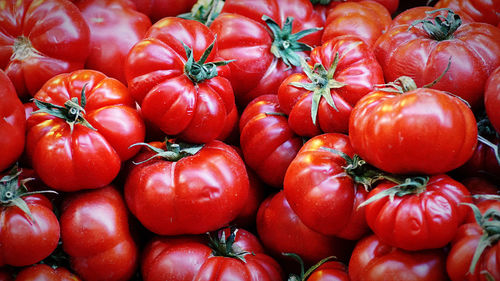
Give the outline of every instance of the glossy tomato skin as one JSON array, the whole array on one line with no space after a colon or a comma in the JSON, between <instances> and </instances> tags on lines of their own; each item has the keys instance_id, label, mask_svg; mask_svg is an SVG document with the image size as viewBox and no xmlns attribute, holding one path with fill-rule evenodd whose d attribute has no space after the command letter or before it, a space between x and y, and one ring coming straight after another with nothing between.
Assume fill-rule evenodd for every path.
<instances>
[{"instance_id":1,"label":"glossy tomato skin","mask_svg":"<svg viewBox=\"0 0 500 281\"><path fill-rule=\"evenodd\" d=\"M2 206L0 210L0 265L25 266L39 262L51 254L56 248L59 241L60 233L60 228L58 220L52 210L52 205L48 199L42 195L28 195L22 198L26 202L33 218L33 222L20 208L13 206Z\"/></svg>"},{"instance_id":2,"label":"glossy tomato skin","mask_svg":"<svg viewBox=\"0 0 500 281\"><path fill-rule=\"evenodd\" d=\"M197 1L195 0L131 0L135 5L137 10L142 13L148 15L152 22L156 22L161 19L165 17L177 16L178 14L189 12L192 7Z\"/></svg>"},{"instance_id":3,"label":"glossy tomato skin","mask_svg":"<svg viewBox=\"0 0 500 281\"><path fill-rule=\"evenodd\" d=\"M448 172L464 164L473 154L477 141L477 129L475 117L469 107L457 98L438 90L421 88L402 94L394 94L382 91L375 91L362 98L357 104L351 113L349 127L350 140L355 152L369 163L387 172L401 174L425 174L430 175Z\"/></svg>"},{"instance_id":4,"label":"glossy tomato skin","mask_svg":"<svg viewBox=\"0 0 500 281\"><path fill-rule=\"evenodd\" d=\"M90 41L90 53L85 64L86 68L100 71L108 76L116 79L125 84L127 83L124 71L124 66L127 54L134 44L141 40L151 25L150 19L142 13L136 11L134 5L130 2L119 0L102 1L100 0L83 0L76 3L88 25L91 32Z\"/></svg>"},{"instance_id":5,"label":"glossy tomato skin","mask_svg":"<svg viewBox=\"0 0 500 281\"><path fill-rule=\"evenodd\" d=\"M20 271L16 277L15 281L30 281L34 280L67 281L81 281L81 279L72 273L67 269L63 267L58 267L55 269L45 264L38 264L28 267Z\"/></svg>"},{"instance_id":6,"label":"glossy tomato skin","mask_svg":"<svg viewBox=\"0 0 500 281\"><path fill-rule=\"evenodd\" d=\"M302 139L292 131L288 123L287 118L280 106L277 95L263 95L256 98L246 107L241 116L239 121L240 137L240 145L246 164L255 171L262 181L274 187L282 187L285 174L290 163L296 155L302 145Z\"/></svg>"},{"instance_id":7,"label":"glossy tomato skin","mask_svg":"<svg viewBox=\"0 0 500 281\"><path fill-rule=\"evenodd\" d=\"M5 170L18 159L24 150L26 121L25 117L24 108L16 93L12 83L4 72L0 70L0 101L1 99L0 108L0 172Z\"/></svg>"},{"instance_id":8,"label":"glossy tomato skin","mask_svg":"<svg viewBox=\"0 0 500 281\"><path fill-rule=\"evenodd\" d=\"M89 53L90 34L88 26L76 6L67 0L59 0L37 1L25 0L21 1L7 1L0 10L1 37L0 42L0 66L12 81L18 95L23 99L33 96L42 86L48 80L57 74L69 72L82 68Z\"/></svg>"},{"instance_id":9,"label":"glossy tomato skin","mask_svg":"<svg viewBox=\"0 0 500 281\"><path fill-rule=\"evenodd\" d=\"M440 0L433 6L436 8L447 8L451 9L455 11L460 11L467 14L472 17L474 21L488 23L494 25L500 24L500 9L499 2L495 0Z\"/></svg>"},{"instance_id":10,"label":"glossy tomato skin","mask_svg":"<svg viewBox=\"0 0 500 281\"><path fill-rule=\"evenodd\" d=\"M278 90L279 105L288 116L289 125L298 135L312 137L323 132L328 133L334 132L343 133L348 133L349 117L352 109L359 99L373 90L374 84L384 84L383 72L370 47L356 36L344 35L328 41L311 51L309 64L313 66L318 63L324 66L327 71L331 68L337 54L339 59L333 79L346 85L336 89L329 89L336 109L329 105L323 96L320 101L316 121L314 125L311 115L313 92L290 84L294 82L311 83L311 79L303 72L292 74L282 82Z\"/></svg>"},{"instance_id":11,"label":"glossy tomato skin","mask_svg":"<svg viewBox=\"0 0 500 281\"><path fill-rule=\"evenodd\" d=\"M446 246L454 237L458 228L465 220L471 209L462 203L472 203L470 193L462 184L443 174L430 177L425 187L415 193L401 196L395 196L392 201L388 196L372 202L365 207L366 220L369 226L382 242L395 247L410 251L439 248ZM382 182L369 193L367 200L381 192L397 185L390 182Z\"/></svg>"},{"instance_id":12,"label":"glossy tomato skin","mask_svg":"<svg viewBox=\"0 0 500 281\"><path fill-rule=\"evenodd\" d=\"M491 123L499 135L500 133L500 113L498 109L500 106L500 67L498 67L490 76L487 81L485 88L485 94L484 103L488 117Z\"/></svg>"},{"instance_id":13,"label":"glossy tomato skin","mask_svg":"<svg viewBox=\"0 0 500 281\"><path fill-rule=\"evenodd\" d=\"M64 251L70 256L71 268L84 280L129 280L136 270L138 261L138 248L129 232L128 214L125 203L120 193L113 186L108 186L98 189L74 193L63 202L61 218L61 234Z\"/></svg>"},{"instance_id":14,"label":"glossy tomato skin","mask_svg":"<svg viewBox=\"0 0 500 281\"><path fill-rule=\"evenodd\" d=\"M45 183L51 188L62 191L74 191L84 189L98 188L110 183L117 175L122 161L129 159L137 153L139 148L128 148L132 144L143 141L145 136L145 124L136 109L135 104L126 87L116 79L106 77L103 73L91 70L79 70L71 73L61 74L48 81L40 91L35 95L35 99L61 106L67 101L75 97L80 100L82 90L85 84L86 107L84 117L96 130L87 127L81 124L75 124L73 130L65 120L45 113L38 113L31 115L28 121L26 148L27 154L36 172Z\"/></svg>"},{"instance_id":15,"label":"glossy tomato skin","mask_svg":"<svg viewBox=\"0 0 500 281\"><path fill-rule=\"evenodd\" d=\"M353 158L354 154L347 135L331 133L317 136L312 138L306 142L292 162L287 170L284 181L284 190L287 200L291 207L304 224L316 231L325 235L334 235L341 238L355 240L359 239L369 231L365 218L365 209L358 206L365 201L368 193L363 185L355 183L343 167L347 166L346 160L339 155L326 149L337 150Z\"/></svg>"},{"instance_id":16,"label":"glossy tomato skin","mask_svg":"<svg viewBox=\"0 0 500 281\"><path fill-rule=\"evenodd\" d=\"M376 235L371 235L364 238L358 242L352 254L349 264L349 276L351 281L394 281L398 280L413 281L444 281L449 280L446 273L446 255L443 249L408 252L388 245L380 241Z\"/></svg>"},{"instance_id":17,"label":"glossy tomato skin","mask_svg":"<svg viewBox=\"0 0 500 281\"><path fill-rule=\"evenodd\" d=\"M344 264L337 261L328 261L316 269L305 281L350 281L348 275L347 268Z\"/></svg>"},{"instance_id":18,"label":"glossy tomato skin","mask_svg":"<svg viewBox=\"0 0 500 281\"><path fill-rule=\"evenodd\" d=\"M225 143L215 140L204 145L200 151L193 155L185 157L175 162L161 158L156 158L132 168L127 177L124 191L127 204L131 211L145 227L156 234L165 235L199 234L215 230L224 226L236 218L241 211L248 196L249 182L244 162L235 150ZM135 163L155 155L150 151L144 151L135 158ZM160 144L163 149L166 145Z\"/></svg>"},{"instance_id":19,"label":"glossy tomato skin","mask_svg":"<svg viewBox=\"0 0 500 281\"><path fill-rule=\"evenodd\" d=\"M197 21L171 17L163 19L152 26L141 41L134 46L129 53L125 67L125 71L130 91L140 106L144 117L169 136L175 136L185 141L195 143L206 143L216 139L222 139L228 135L237 122L237 109L235 105L233 92L229 79L230 73L228 65L217 67L217 76L206 80L195 82L190 79L184 69L187 62L186 52L182 45L182 42L192 49L195 61L199 61L203 53L215 39L215 34L202 24ZM205 62L223 61L217 54L217 43Z\"/></svg>"}]
</instances>

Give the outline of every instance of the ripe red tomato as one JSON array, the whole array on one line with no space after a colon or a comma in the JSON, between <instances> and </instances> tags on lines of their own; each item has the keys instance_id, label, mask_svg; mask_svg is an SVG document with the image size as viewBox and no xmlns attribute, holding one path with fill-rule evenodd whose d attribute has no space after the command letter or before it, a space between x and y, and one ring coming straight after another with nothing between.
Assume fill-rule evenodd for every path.
<instances>
[{"instance_id":1,"label":"ripe red tomato","mask_svg":"<svg viewBox=\"0 0 500 281\"><path fill-rule=\"evenodd\" d=\"M40 1L22 0L20 1L7 1L0 7L0 66L10 78L13 83L17 93L23 100L35 94L45 82L57 74L70 72L82 68L89 53L90 34L89 29L78 8L68 0L52 0Z\"/></svg>"},{"instance_id":2,"label":"ripe red tomato","mask_svg":"<svg viewBox=\"0 0 500 281\"><path fill-rule=\"evenodd\" d=\"M362 98L353 109L350 117L349 134L354 151L369 163L387 172L401 174L425 174L430 175L448 172L464 164L473 154L477 141L477 129L475 117L470 109L464 102L453 96L439 90L413 87L403 86L410 90L404 93L392 93L382 90L376 90Z\"/></svg>"},{"instance_id":3,"label":"ripe red tomato","mask_svg":"<svg viewBox=\"0 0 500 281\"><path fill-rule=\"evenodd\" d=\"M305 281L350 281L347 271L347 267L343 264L339 262L335 261L330 261L323 264L314 271Z\"/></svg>"},{"instance_id":4,"label":"ripe red tomato","mask_svg":"<svg viewBox=\"0 0 500 281\"><path fill-rule=\"evenodd\" d=\"M146 34L144 39L135 45L129 53L125 67L125 71L130 91L141 107L143 116L166 134L192 143L206 143L216 139L223 139L231 132L237 121L237 110L234 100L234 95L229 79L229 68L224 65L219 65L216 61L222 61L219 57L217 51L217 45L211 46L215 41L215 34L198 21L169 17L163 19L152 26ZM189 52L184 48L183 44L190 48Z\"/></svg>"},{"instance_id":5,"label":"ripe red tomato","mask_svg":"<svg viewBox=\"0 0 500 281\"><path fill-rule=\"evenodd\" d=\"M460 11L469 15L475 20L473 21L488 23L494 25L500 24L500 6L498 1L494 0L440 0L433 6L436 8L447 8L451 9L455 11Z\"/></svg>"},{"instance_id":6,"label":"ripe red tomato","mask_svg":"<svg viewBox=\"0 0 500 281\"><path fill-rule=\"evenodd\" d=\"M491 123L499 135L500 133L500 109L499 111L500 105L500 67L498 67L490 76L486 82L485 91L484 103L488 117Z\"/></svg>"},{"instance_id":7,"label":"ripe red tomato","mask_svg":"<svg viewBox=\"0 0 500 281\"><path fill-rule=\"evenodd\" d=\"M132 144L143 141L145 136L145 126L127 89L122 83L99 72L91 70L79 70L71 73L61 74L52 78L44 86L35 96L36 101L54 104L45 106L39 103L38 107L50 107L52 113L48 115L46 108L34 114L28 119L26 148L27 154L37 174L51 188L63 191L73 191L101 187L110 183L116 176L120 169L121 162L127 160L138 152L139 148L129 148Z\"/></svg>"},{"instance_id":8,"label":"ripe red tomato","mask_svg":"<svg viewBox=\"0 0 500 281\"><path fill-rule=\"evenodd\" d=\"M473 197L472 199L475 204L477 204L483 201L489 201L488 195L500 195L500 186L491 181L484 177L471 177L460 180L469 191ZM475 221L471 212L469 216L472 220L468 219L468 221L473 222ZM498 201L499 209L500 211L500 201Z\"/></svg>"},{"instance_id":9,"label":"ripe red tomato","mask_svg":"<svg viewBox=\"0 0 500 281\"><path fill-rule=\"evenodd\" d=\"M125 203L120 193L114 187L108 186L103 188L71 194L63 203L61 217L60 216L62 242L64 251L70 256L71 268L84 280L92 281L109 280L129 280L136 270L138 261L138 249L130 234L128 219L128 214Z\"/></svg>"},{"instance_id":10,"label":"ripe red tomato","mask_svg":"<svg viewBox=\"0 0 500 281\"><path fill-rule=\"evenodd\" d=\"M446 255L444 250L440 249L408 252L388 245L380 241L375 234L361 239L357 244L352 254L349 264L349 273L350 281L397 281L401 280L410 281L445 281L449 280L446 273Z\"/></svg>"},{"instance_id":11,"label":"ripe red tomato","mask_svg":"<svg viewBox=\"0 0 500 281\"><path fill-rule=\"evenodd\" d=\"M0 70L0 153L0 172L5 170L18 159L24 150L26 121L24 108L16 93L12 83L4 72Z\"/></svg>"},{"instance_id":12,"label":"ripe red tomato","mask_svg":"<svg viewBox=\"0 0 500 281\"><path fill-rule=\"evenodd\" d=\"M53 281L81 281L81 279L67 269L63 267L59 267L55 268L55 269L45 264L38 264L22 269L17 275L15 280L18 281L48 280Z\"/></svg>"},{"instance_id":13,"label":"ripe red tomato","mask_svg":"<svg viewBox=\"0 0 500 281\"><path fill-rule=\"evenodd\" d=\"M156 156L159 151L155 152L149 149L140 153L134 160L137 164L151 157L151 160L137 165L131 169L126 179L124 192L126 201L130 210L146 228L157 234L164 235L199 234L218 229L226 225L238 216L243 207L248 195L249 183L244 162L235 150L227 144L215 140L195 149L168 142L168 147L163 143L152 143L163 151L169 151Z\"/></svg>"},{"instance_id":14,"label":"ripe red tomato","mask_svg":"<svg viewBox=\"0 0 500 281\"><path fill-rule=\"evenodd\" d=\"M303 64L303 72L293 74L287 77L281 84L278 90L278 95L280 106L289 117L288 122L290 126L298 135L311 137L326 132L332 132L347 133L350 113L357 101L363 96L373 90L374 84L384 84L383 72L370 47L356 36L344 35L333 39L314 49L311 53L309 62Z\"/></svg>"},{"instance_id":15,"label":"ripe red tomato","mask_svg":"<svg viewBox=\"0 0 500 281\"><path fill-rule=\"evenodd\" d=\"M156 22L161 19L165 17L177 16L179 14L188 12L191 8L198 0L132 0L136 6L138 11L145 14L149 16L152 22Z\"/></svg>"}]
</instances>

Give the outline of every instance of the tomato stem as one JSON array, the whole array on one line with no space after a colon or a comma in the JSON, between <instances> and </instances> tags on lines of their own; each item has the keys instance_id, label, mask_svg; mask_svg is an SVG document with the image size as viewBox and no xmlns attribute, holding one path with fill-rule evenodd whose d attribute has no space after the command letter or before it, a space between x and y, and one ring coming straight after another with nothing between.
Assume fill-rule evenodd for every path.
<instances>
[{"instance_id":1,"label":"tomato stem","mask_svg":"<svg viewBox=\"0 0 500 281\"><path fill-rule=\"evenodd\" d=\"M293 274L293 273L289 275L288 281L305 281L315 270L328 261L332 260L337 258L334 256L330 256L323 259L319 261L319 262L312 266L306 271L305 270L304 262L300 256L294 253L282 253L282 255L293 258L294 259L300 264L300 275Z\"/></svg>"},{"instance_id":2,"label":"tomato stem","mask_svg":"<svg viewBox=\"0 0 500 281\"><path fill-rule=\"evenodd\" d=\"M169 142L168 138L165 142L166 146L166 150L153 146L147 143L136 143L130 146L129 148L136 146L144 146L152 150L155 154L145 160L137 162L133 161L131 162L136 165L142 164L151 160L158 157L161 157L169 161L175 162L185 157L193 155L197 153L203 148L204 144L198 144L176 143Z\"/></svg>"},{"instance_id":3,"label":"tomato stem","mask_svg":"<svg viewBox=\"0 0 500 281\"><path fill-rule=\"evenodd\" d=\"M193 6L190 12L178 15L178 17L191 20L195 20L202 23L209 27L214 20L220 13L223 7L225 2L220 0L198 0Z\"/></svg>"}]
</instances>

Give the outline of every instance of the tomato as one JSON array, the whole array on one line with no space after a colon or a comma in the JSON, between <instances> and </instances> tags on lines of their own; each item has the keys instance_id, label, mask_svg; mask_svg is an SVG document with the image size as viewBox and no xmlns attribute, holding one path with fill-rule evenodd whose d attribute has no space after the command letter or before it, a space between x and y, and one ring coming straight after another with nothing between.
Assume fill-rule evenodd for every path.
<instances>
[{"instance_id":1,"label":"tomato","mask_svg":"<svg viewBox=\"0 0 500 281\"><path fill-rule=\"evenodd\" d=\"M55 281L79 281L82 280L65 268L61 267L53 268L45 264L37 264L32 266L25 268L19 272L15 280L18 281L46 280Z\"/></svg>"},{"instance_id":2,"label":"tomato","mask_svg":"<svg viewBox=\"0 0 500 281\"><path fill-rule=\"evenodd\" d=\"M477 133L476 120L470 108L458 98L441 91L433 89L421 88L416 89L415 85L409 86L408 79L399 79L406 91L405 93L399 88L400 93L393 93L383 90L377 90L363 97L353 109L350 117L349 130L350 140L355 152L363 159L378 168L391 173L404 174L436 174L448 172L464 164L473 154L477 141Z\"/></svg>"},{"instance_id":3,"label":"tomato","mask_svg":"<svg viewBox=\"0 0 500 281\"><path fill-rule=\"evenodd\" d=\"M461 182L470 192L473 197L473 203L477 204L483 201L488 201L488 195L500 195L500 186L491 181L484 177L470 177L461 180ZM473 216L468 216L471 218ZM472 218L472 223L474 220Z\"/></svg>"},{"instance_id":4,"label":"tomato","mask_svg":"<svg viewBox=\"0 0 500 281\"><path fill-rule=\"evenodd\" d=\"M47 185L55 190L68 191L96 188L109 184L117 175L122 161L125 161L137 153L139 148L128 148L132 144L143 141L145 136L145 126L126 87L116 79L110 78L99 72L91 70L79 70L71 73L61 74L49 80L35 96L37 106L43 108L28 119L28 129L26 145L27 154L36 172ZM54 109L53 105L61 107ZM85 103L81 98L85 96Z\"/></svg>"},{"instance_id":5,"label":"tomato","mask_svg":"<svg viewBox=\"0 0 500 281\"><path fill-rule=\"evenodd\" d=\"M374 47L375 54L383 69L386 81L393 81L403 75L413 78L419 87L430 83L438 78L444 72L443 77L431 88L450 92L464 99L474 108L480 107L482 103L484 88L486 80L492 71L500 65L500 29L488 24L480 23L462 23L460 17L451 11L446 13L441 11L437 15L433 13L428 14L426 18L419 18L420 22L411 25L407 23L393 26L385 33L379 37ZM405 13L413 13L411 8L398 16L405 17ZM452 62L446 73L448 62Z\"/></svg>"},{"instance_id":6,"label":"tomato","mask_svg":"<svg viewBox=\"0 0 500 281\"><path fill-rule=\"evenodd\" d=\"M12 83L4 72L0 70L0 101L1 99L0 108L0 172L5 170L18 159L24 150L26 121L24 108L16 93Z\"/></svg>"},{"instance_id":7,"label":"tomato","mask_svg":"<svg viewBox=\"0 0 500 281\"><path fill-rule=\"evenodd\" d=\"M305 52L310 51L312 46L319 45L322 32L317 29L323 26L319 15L313 12L313 5L307 0L268 0L264 1L246 0L229 0L225 2L220 15L210 24L210 29L218 35L219 54L226 60L235 59L229 66L232 74L231 81L234 91L237 104L242 108L258 96L266 94L276 94L280 83L289 75L300 70L300 57L306 56Z\"/></svg>"},{"instance_id":8,"label":"tomato","mask_svg":"<svg viewBox=\"0 0 500 281\"><path fill-rule=\"evenodd\" d=\"M305 281L350 281L348 276L347 267L343 264L339 262L335 261L328 261L323 264L311 273Z\"/></svg>"},{"instance_id":9,"label":"tomato","mask_svg":"<svg viewBox=\"0 0 500 281\"><path fill-rule=\"evenodd\" d=\"M488 117L488 118L499 135L500 133L500 113L498 109L500 106L500 67L498 67L490 76L487 81L485 88L485 92L484 103Z\"/></svg>"},{"instance_id":10,"label":"tomato","mask_svg":"<svg viewBox=\"0 0 500 281\"><path fill-rule=\"evenodd\" d=\"M136 5L136 9L140 12L145 14L149 16L152 22L156 22L161 19L165 17L176 16L182 13L188 12L191 8L198 0L131 0Z\"/></svg>"},{"instance_id":11,"label":"tomato","mask_svg":"<svg viewBox=\"0 0 500 281\"><path fill-rule=\"evenodd\" d=\"M358 242L352 254L349 264L349 276L351 281L394 281L398 280L413 281L447 281L448 279L446 272L446 253L441 249L408 252L388 245L380 241L376 235L371 235L364 238Z\"/></svg>"},{"instance_id":12,"label":"tomato","mask_svg":"<svg viewBox=\"0 0 500 281\"><path fill-rule=\"evenodd\" d=\"M235 150L222 142L215 140L202 146L190 147L186 144L177 144L169 142L161 144L154 143L148 146L157 151L147 150L142 152L133 161L137 163L141 163L132 168L126 179L124 191L127 204L130 210L146 228L157 234L164 235L199 234L215 230L224 226L236 218L243 208L248 195L249 183L244 162ZM143 162L149 158L152 160Z\"/></svg>"},{"instance_id":13,"label":"tomato","mask_svg":"<svg viewBox=\"0 0 500 281\"><path fill-rule=\"evenodd\" d=\"M91 31L90 42L90 53L85 64L86 68L100 71L109 76L117 79L126 85L126 80L124 70L124 66L127 54L134 44L141 40L151 25L150 19L145 15L136 11L132 3L120 0L110 0L106 1L96 0L81 0L76 3L88 25Z\"/></svg>"},{"instance_id":14,"label":"tomato","mask_svg":"<svg viewBox=\"0 0 500 281\"><path fill-rule=\"evenodd\" d=\"M17 93L23 100L35 95L45 82L57 74L69 72L83 68L86 59L90 50L90 33L87 25L77 7L67 0L54 0L40 1L22 0L20 1L7 1L0 7L0 66L10 78L13 83Z\"/></svg>"},{"instance_id":15,"label":"tomato","mask_svg":"<svg viewBox=\"0 0 500 281\"><path fill-rule=\"evenodd\" d=\"M60 219L61 225L61 234L63 249L70 257L71 268L84 280L129 280L136 270L138 261L138 247L130 235L127 208L121 195L113 186L107 186L99 189L74 193L63 202L62 211Z\"/></svg>"},{"instance_id":16,"label":"tomato","mask_svg":"<svg viewBox=\"0 0 500 281\"><path fill-rule=\"evenodd\" d=\"M477 146L473 154L466 163L454 171L457 175L464 176L486 176L492 178L496 178L500 181L500 163L496 158L494 149L487 144L482 141L478 141ZM491 143L491 145L495 147L500 144L500 138L495 134L494 134L487 137L486 140Z\"/></svg>"},{"instance_id":17,"label":"tomato","mask_svg":"<svg viewBox=\"0 0 500 281\"><path fill-rule=\"evenodd\" d=\"M26 189L23 182L19 180L20 171L15 168L7 175L3 175L0 181L0 265L25 266L38 262L50 255L57 246L60 235L60 228L58 220L52 210L52 205L48 199L42 195L38 194L30 194Z\"/></svg>"},{"instance_id":18,"label":"tomato","mask_svg":"<svg viewBox=\"0 0 500 281\"><path fill-rule=\"evenodd\" d=\"M499 2L495 0L440 0L433 6L436 8L447 8L451 9L455 11L460 11L469 15L475 20L473 21L488 23L494 25L500 24L500 9Z\"/></svg>"},{"instance_id":19,"label":"tomato","mask_svg":"<svg viewBox=\"0 0 500 281\"><path fill-rule=\"evenodd\" d=\"M426 178L420 177L405 181L400 185L387 181L380 183L375 189L371 190L365 203L365 210L366 220L371 229L383 243L406 250L413 251L445 247L453 238L458 228L465 220L470 210L462 203L472 203L470 194L464 185L443 174Z\"/></svg>"},{"instance_id":20,"label":"tomato","mask_svg":"<svg viewBox=\"0 0 500 281\"><path fill-rule=\"evenodd\" d=\"M282 187L286 170L302 145L302 139L293 132L289 126L287 119L279 104L277 95L262 95L253 100L244 110L240 118L239 124L240 134L240 144L245 162L251 169L253 169L262 181L274 187Z\"/></svg>"},{"instance_id":21,"label":"tomato","mask_svg":"<svg viewBox=\"0 0 500 281\"><path fill-rule=\"evenodd\" d=\"M359 165L352 158L354 154L347 135L331 133L317 136L312 138L306 142L288 168L284 180L284 190L286 198L291 207L304 224L316 231L325 235L334 235L341 238L355 240L359 239L369 231L365 218L365 208L359 208L360 204L364 202L368 193L363 185L357 182L354 175L355 171L346 167ZM337 153L344 153L347 160Z\"/></svg>"},{"instance_id":22,"label":"tomato","mask_svg":"<svg viewBox=\"0 0 500 281\"><path fill-rule=\"evenodd\" d=\"M145 281L161 281L166 280L173 281L230 280L241 281L260 280L264 281L271 280L283 280L282 271L278 263L264 253L262 247L254 235L242 229L237 229L232 233L224 230L225 236L221 235L222 231L218 232L216 237L211 237L210 243L197 236L186 237L182 236L172 237L157 237L145 246L142 262L142 273Z\"/></svg>"},{"instance_id":23,"label":"tomato","mask_svg":"<svg viewBox=\"0 0 500 281\"><path fill-rule=\"evenodd\" d=\"M332 8L327 10L325 29L322 36L322 43L341 35L354 35L360 37L364 42L370 46L373 46L378 37L387 31L388 28L392 21L391 15L387 9L382 4L372 1L362 1L358 2L344 2L339 4Z\"/></svg>"},{"instance_id":24,"label":"tomato","mask_svg":"<svg viewBox=\"0 0 500 281\"><path fill-rule=\"evenodd\" d=\"M216 139L223 139L231 132L237 121L237 111L234 100L234 96L229 79L229 68L219 59L215 42L215 34L198 21L169 17L163 19L152 26L141 41L134 46L129 53L125 67L125 71L130 91L139 104L145 119L151 122L169 136L175 136L187 142L206 143ZM188 46L190 51L186 50L182 44Z\"/></svg>"},{"instance_id":25,"label":"tomato","mask_svg":"<svg viewBox=\"0 0 500 281\"><path fill-rule=\"evenodd\" d=\"M311 137L326 132L334 132L347 133L350 113L357 101L363 96L373 90L374 84L384 84L383 72L370 47L357 37L348 35L344 35L333 39L316 48L310 53L311 60L303 65L303 72L290 75L280 85L278 95L280 106L289 117L288 121L290 126L298 135Z\"/></svg>"},{"instance_id":26,"label":"tomato","mask_svg":"<svg viewBox=\"0 0 500 281\"><path fill-rule=\"evenodd\" d=\"M331 0L310 0L314 5L315 3L315 10L316 10L321 14L325 14L322 16L326 18L326 13L327 15L328 11L334 8L339 5L342 5L343 2L363 2L366 0L349 0L345 1ZM399 0L375 0L372 2L376 2L380 4L386 8L390 14L394 14L397 10L399 5ZM405 3L404 1L403 4Z\"/></svg>"}]
</instances>

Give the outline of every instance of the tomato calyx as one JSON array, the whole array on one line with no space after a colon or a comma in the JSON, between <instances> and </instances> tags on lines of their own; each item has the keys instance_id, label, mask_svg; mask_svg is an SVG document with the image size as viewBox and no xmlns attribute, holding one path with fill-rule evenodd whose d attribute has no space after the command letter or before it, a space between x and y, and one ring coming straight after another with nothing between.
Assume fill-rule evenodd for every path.
<instances>
[{"instance_id":1,"label":"tomato calyx","mask_svg":"<svg viewBox=\"0 0 500 281\"><path fill-rule=\"evenodd\" d=\"M209 237L209 245L212 250L212 255L226 257L235 258L245 263L246 263L245 256L250 254L255 255L254 253L251 253L242 249L236 244L234 244L238 230L236 227L232 226L229 229L229 237L226 233L226 229L221 229L212 234L208 232L207 233Z\"/></svg>"},{"instance_id":2,"label":"tomato calyx","mask_svg":"<svg viewBox=\"0 0 500 281\"><path fill-rule=\"evenodd\" d=\"M178 17L185 19L191 20L195 20L202 23L207 26L210 26L213 21L220 13L223 7L225 2L220 0L199 0L193 6L190 12L178 15Z\"/></svg>"},{"instance_id":3,"label":"tomato calyx","mask_svg":"<svg viewBox=\"0 0 500 281\"><path fill-rule=\"evenodd\" d=\"M335 0L310 0L310 2L314 5L318 4L321 5L327 5L331 3L332 2L339 2L341 1ZM344 1L346 0L342 1L341 2L346 2Z\"/></svg>"},{"instance_id":4,"label":"tomato calyx","mask_svg":"<svg viewBox=\"0 0 500 281\"><path fill-rule=\"evenodd\" d=\"M85 112L86 99L85 90L86 84L82 87L80 102L77 97L74 97L64 103L64 107L35 99L34 101L35 105L40 109L31 114L42 113L46 113L59 118L64 119L68 123L70 127L72 133L75 124L80 124L85 126L95 131L98 131L84 118Z\"/></svg>"},{"instance_id":5,"label":"tomato calyx","mask_svg":"<svg viewBox=\"0 0 500 281\"><path fill-rule=\"evenodd\" d=\"M448 40L453 38L453 33L462 25L462 21L459 15L455 13L451 9L447 8L424 12L428 15L424 19L415 21L409 26L408 30L421 23L422 23L422 27L427 33L432 38L438 41ZM440 15L433 17L433 13L434 14L441 11L446 11L448 12L446 16Z\"/></svg>"},{"instance_id":6,"label":"tomato calyx","mask_svg":"<svg viewBox=\"0 0 500 281\"><path fill-rule=\"evenodd\" d=\"M214 40L208 47L204 52L199 60L195 62L192 49L183 43L182 44L186 52L187 60L184 67L184 71L188 78L194 83L199 83L205 80L208 80L218 75L217 66L221 66L226 65L234 60L211 62L205 63L212 50L216 41L216 37Z\"/></svg>"},{"instance_id":7,"label":"tomato calyx","mask_svg":"<svg viewBox=\"0 0 500 281\"><path fill-rule=\"evenodd\" d=\"M158 157L162 157L168 161L175 162L185 157L194 155L200 151L203 148L204 144L190 144L182 142L176 143L172 142L167 139L165 142L166 146L166 150L153 146L147 143L136 143L130 146L129 148L136 146L144 146L152 150L155 154L145 160L138 162L132 162L136 165L142 164L151 160Z\"/></svg>"},{"instance_id":8,"label":"tomato calyx","mask_svg":"<svg viewBox=\"0 0 500 281\"><path fill-rule=\"evenodd\" d=\"M291 273L288 278L288 281L304 281L318 268L325 263L336 258L335 256L330 256L323 259L319 261L319 262L312 266L306 271L305 270L304 262L300 256L294 253L282 253L282 255L293 258L294 259L299 262L300 266L300 273L299 275Z\"/></svg>"},{"instance_id":9,"label":"tomato calyx","mask_svg":"<svg viewBox=\"0 0 500 281\"><path fill-rule=\"evenodd\" d=\"M287 17L282 29L272 18L264 14L262 18L272 32L274 38L271 48L271 53L277 58L281 58L288 67L301 65L301 56L296 52L311 51L312 47L304 43L297 41L303 37L318 31L323 28L312 28L303 30L296 33L292 33L292 29L293 17Z\"/></svg>"},{"instance_id":10,"label":"tomato calyx","mask_svg":"<svg viewBox=\"0 0 500 281\"><path fill-rule=\"evenodd\" d=\"M34 57L42 57L43 55L32 46L31 42L27 37L23 36L18 36L15 40L13 44L13 52L10 59L12 60L16 60L23 61L29 58Z\"/></svg>"}]
</instances>

